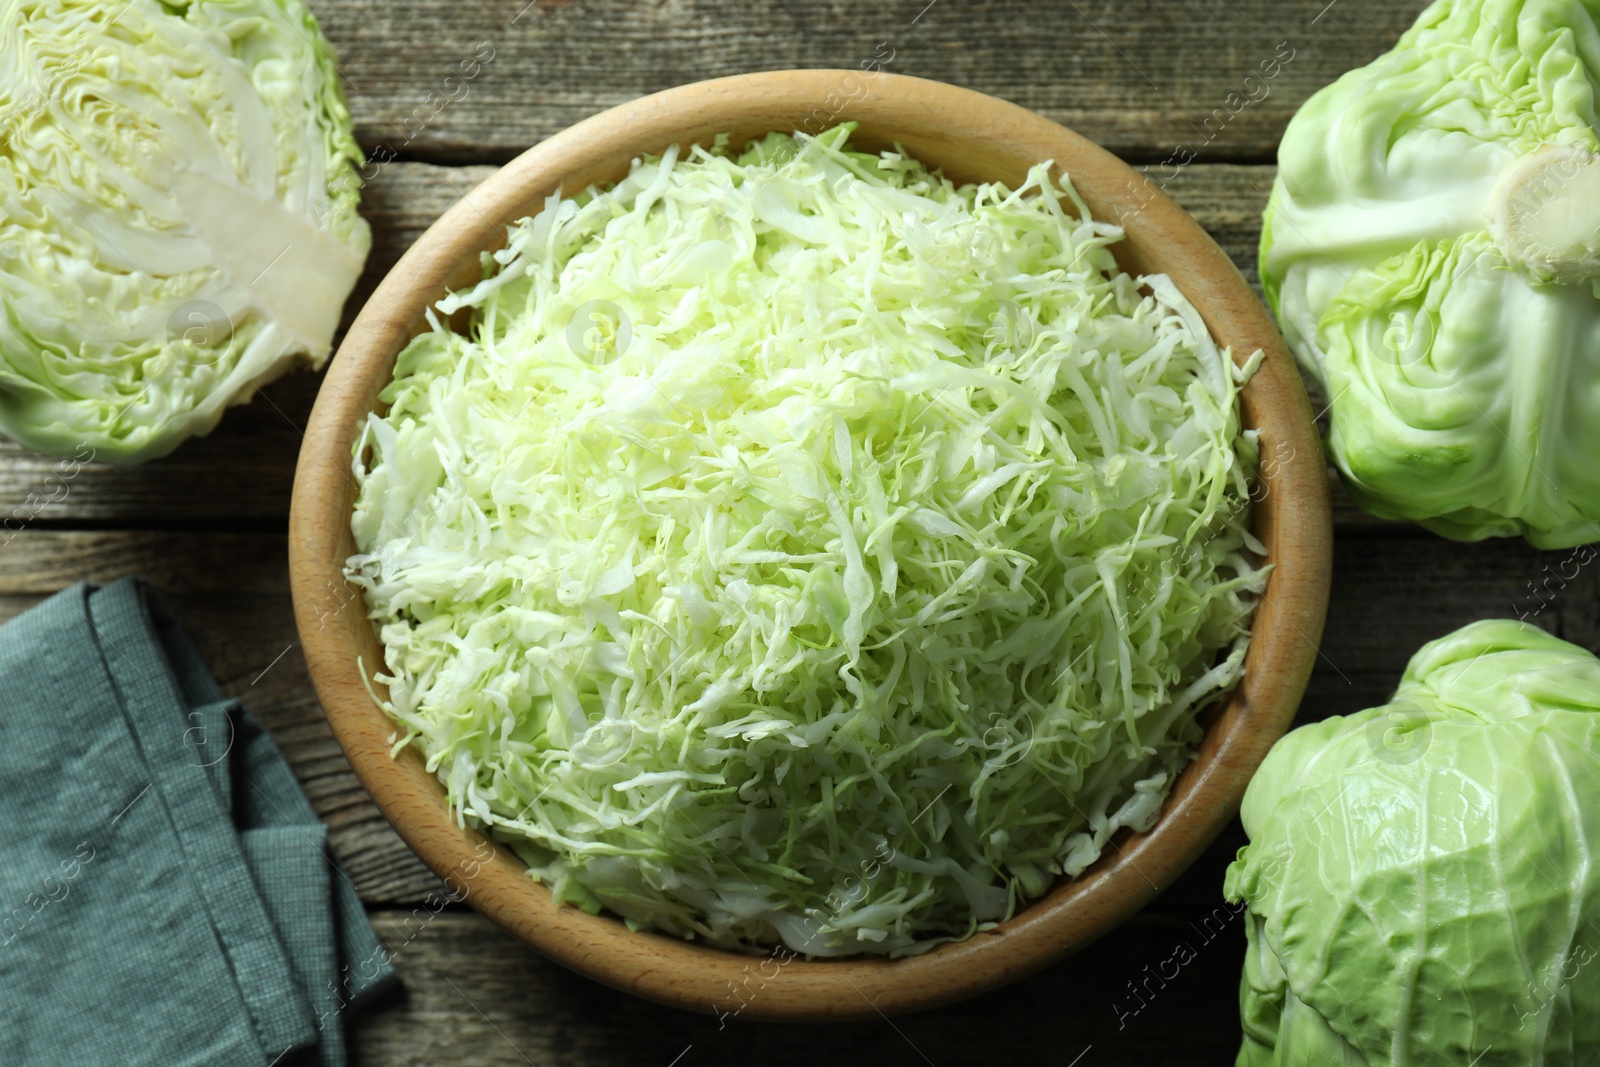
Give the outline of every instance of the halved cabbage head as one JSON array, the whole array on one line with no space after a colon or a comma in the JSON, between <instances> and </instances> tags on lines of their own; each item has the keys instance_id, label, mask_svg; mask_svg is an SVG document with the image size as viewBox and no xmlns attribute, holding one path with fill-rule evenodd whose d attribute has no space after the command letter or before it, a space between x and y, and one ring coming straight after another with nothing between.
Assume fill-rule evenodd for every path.
<instances>
[{"instance_id":1,"label":"halved cabbage head","mask_svg":"<svg viewBox=\"0 0 1600 1067\"><path fill-rule=\"evenodd\" d=\"M1241 993L1244 1040L1238 1067L1366 1067L1441 1064L1512 1067L1592 1064L1600 1060L1600 827L1600 659L1523 622L1479 621L1418 650L1389 705L1295 729L1275 746L1248 787L1241 814L1250 842L1226 873L1226 896L1245 905L1248 942Z\"/></svg>"},{"instance_id":2,"label":"halved cabbage head","mask_svg":"<svg viewBox=\"0 0 1600 1067\"><path fill-rule=\"evenodd\" d=\"M326 359L342 305L364 263L371 236L357 212L360 158L328 48L311 14L299 0L199 0L188 3L11 0L0 13L0 430L38 450L137 462L167 453L186 437L212 430L224 410L300 359L317 366Z\"/></svg>"},{"instance_id":3,"label":"halved cabbage head","mask_svg":"<svg viewBox=\"0 0 1600 1067\"><path fill-rule=\"evenodd\" d=\"M1356 500L1379 516L1417 520L1440 534L1466 540L1521 533L1538 547L1561 548L1600 538L1600 238L1600 164L1595 89L1600 73L1600 5L1570 0L1443 0L1428 8L1392 51L1317 93L1291 122L1280 149L1280 172L1265 216L1261 250L1262 284L1294 351L1331 400L1330 450Z\"/></svg>"}]
</instances>

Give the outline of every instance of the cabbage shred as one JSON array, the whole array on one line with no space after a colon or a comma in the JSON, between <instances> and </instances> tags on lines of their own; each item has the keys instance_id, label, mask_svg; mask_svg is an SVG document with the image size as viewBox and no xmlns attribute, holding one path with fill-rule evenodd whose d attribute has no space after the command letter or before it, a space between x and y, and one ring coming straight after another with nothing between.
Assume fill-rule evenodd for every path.
<instances>
[{"instance_id":1,"label":"cabbage shred","mask_svg":"<svg viewBox=\"0 0 1600 1067\"><path fill-rule=\"evenodd\" d=\"M902 155L853 152L845 125L816 137L772 135L736 155L721 146L642 160L613 188L551 199L486 263L483 282L440 303L442 314L470 313L465 336L437 323L407 347L357 449L356 555L348 562L387 652L387 710L445 784L454 812L510 845L561 900L725 947L783 944L815 956L912 953L1002 920L1061 875L1082 872L1119 827L1148 828L1200 734L1193 714L1239 678L1261 570L1246 525L1257 443L1238 423L1237 394L1255 359L1237 368L1169 279L1121 274L1108 247L1120 237L1042 163L1019 189L954 184Z\"/></svg>"}]
</instances>

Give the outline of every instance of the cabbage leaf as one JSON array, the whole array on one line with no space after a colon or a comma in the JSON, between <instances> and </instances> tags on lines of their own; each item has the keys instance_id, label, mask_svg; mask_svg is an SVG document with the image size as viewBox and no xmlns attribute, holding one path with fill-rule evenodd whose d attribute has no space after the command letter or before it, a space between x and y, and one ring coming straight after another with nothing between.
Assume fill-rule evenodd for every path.
<instances>
[{"instance_id":1,"label":"cabbage leaf","mask_svg":"<svg viewBox=\"0 0 1600 1067\"><path fill-rule=\"evenodd\" d=\"M1248 946L1241 990L1244 1039L1240 1067L1391 1067L1451 1063L1514 1067L1591 1064L1600 1056L1600 873L1594 861L1600 842L1600 659L1525 623L1489 619L1427 644L1413 657L1390 704L1296 729L1275 745L1247 790L1241 815L1250 841L1226 873L1227 898L1246 904Z\"/></svg>"}]
</instances>

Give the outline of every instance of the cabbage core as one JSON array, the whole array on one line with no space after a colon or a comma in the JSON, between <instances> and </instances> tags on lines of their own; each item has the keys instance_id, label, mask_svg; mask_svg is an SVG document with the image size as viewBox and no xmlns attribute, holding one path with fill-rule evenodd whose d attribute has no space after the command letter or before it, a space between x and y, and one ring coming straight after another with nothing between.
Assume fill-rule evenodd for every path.
<instances>
[{"instance_id":1,"label":"cabbage core","mask_svg":"<svg viewBox=\"0 0 1600 1067\"><path fill-rule=\"evenodd\" d=\"M1600 277L1600 156L1583 148L1546 146L1522 159L1507 171L1497 187L1492 232L1496 245L1507 260L1539 278L1552 278L1569 283L1584 282Z\"/></svg>"}]
</instances>

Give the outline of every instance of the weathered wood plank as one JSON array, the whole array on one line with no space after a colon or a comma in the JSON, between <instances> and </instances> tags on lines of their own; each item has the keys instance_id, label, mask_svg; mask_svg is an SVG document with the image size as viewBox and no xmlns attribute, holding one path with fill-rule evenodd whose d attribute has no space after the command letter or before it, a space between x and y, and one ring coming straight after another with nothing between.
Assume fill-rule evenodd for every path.
<instances>
[{"instance_id":1,"label":"weathered wood plank","mask_svg":"<svg viewBox=\"0 0 1600 1067\"><path fill-rule=\"evenodd\" d=\"M1257 251L1261 230L1261 217L1276 177L1277 167L1268 165L1195 164L1175 170L1151 170L1152 178L1199 222L1226 252L1259 294Z\"/></svg>"},{"instance_id":2,"label":"weathered wood plank","mask_svg":"<svg viewBox=\"0 0 1600 1067\"><path fill-rule=\"evenodd\" d=\"M724 1021L650 1004L563 971L469 911L374 912L374 925L398 966L403 986L348 1020L354 1063L416 1066L466 1062L492 1067L589 1067L685 1067L867 1063L913 1067L1006 1063L1118 1063L1205 1067L1231 1062L1238 1046L1237 990L1245 940L1239 918L1208 908L1139 917L1078 955L1011 986L949 1009L896 1018L814 1027Z\"/></svg>"},{"instance_id":3,"label":"weathered wood plank","mask_svg":"<svg viewBox=\"0 0 1600 1067\"><path fill-rule=\"evenodd\" d=\"M0 520L9 531L31 524L100 524L174 528L189 525L280 527L286 520L295 461L321 376L297 372L266 388L251 403L230 411L217 431L208 437L185 443L171 456L139 467L125 468L106 463L66 464L0 439ZM374 252L347 310L349 318L402 253L444 209L494 171L493 166L449 167L397 162L380 169L368 190L366 211L375 232ZM1271 167L1196 164L1182 169L1165 187L1206 227L1254 283L1259 221L1276 169ZM1336 520L1344 528L1370 528L1381 523L1359 510L1336 489Z\"/></svg>"},{"instance_id":4,"label":"weathered wood plank","mask_svg":"<svg viewBox=\"0 0 1600 1067\"><path fill-rule=\"evenodd\" d=\"M143 576L168 600L227 691L243 698L280 743L319 813L330 826L334 852L369 902L417 901L438 883L390 829L350 770L326 726L298 648L285 572L285 540L280 534L172 532L54 532L29 530L0 545L0 620L12 616L76 580L107 582L128 573ZM1569 639L1600 651L1600 563L1577 570L1560 566L1567 553L1540 553L1515 540L1463 546L1431 537L1374 536L1342 539L1336 551L1334 594L1321 656L1301 713L1301 722L1358 710L1386 700L1410 654L1422 643L1477 618L1525 615ZM1222 841L1162 899L1168 904L1195 905L1214 899L1227 858L1240 844L1236 836Z\"/></svg>"},{"instance_id":5,"label":"weathered wood plank","mask_svg":"<svg viewBox=\"0 0 1600 1067\"><path fill-rule=\"evenodd\" d=\"M315 0L314 8L335 47L359 137L369 150L439 161L500 161L591 114L650 92L708 78L796 67L859 68L864 61L888 59L887 71L943 80L1009 99L1067 125L1130 159L1153 163L1190 148L1202 159L1269 160L1289 117L1314 90L1389 48L1424 5L1424 0L1387 4L1260 0L1082 0L1059 6L1020 0L902 0L875 5L757 0L733 5L710 0L609 0L572 4L556 0L498 0L456 5L443 17L429 0Z\"/></svg>"}]
</instances>

